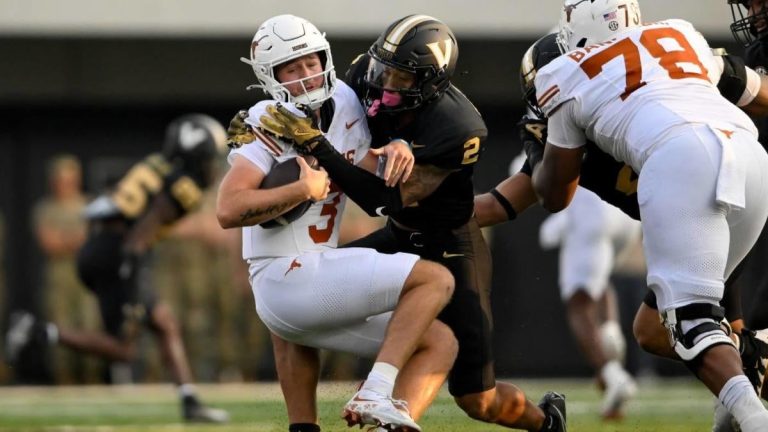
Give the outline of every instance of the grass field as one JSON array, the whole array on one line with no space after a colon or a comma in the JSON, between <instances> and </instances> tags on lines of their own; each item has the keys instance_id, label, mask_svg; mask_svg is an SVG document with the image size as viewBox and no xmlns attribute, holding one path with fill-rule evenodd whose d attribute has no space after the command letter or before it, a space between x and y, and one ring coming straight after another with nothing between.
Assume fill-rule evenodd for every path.
<instances>
[{"instance_id":1,"label":"grass field","mask_svg":"<svg viewBox=\"0 0 768 432\"><path fill-rule=\"evenodd\" d=\"M91 431L96 432L121 431L240 431L287 432L287 422L278 386L274 384L253 383L232 385L199 385L200 394L207 403L229 410L233 420L228 426L186 425L180 422L179 409L173 387L166 385L67 387L0 387L0 431ZM620 422L603 423L598 419L599 396L590 380L512 380L526 391L534 402L547 390L553 389L566 393L569 432L617 432L642 431L697 432L710 430L713 399L699 383L687 380L641 382L639 395L628 407L626 418ZM453 403L448 393L444 391L420 423L425 431L500 431L505 429L470 420ZM351 431L338 416L341 407L354 390L356 383L323 383L319 393L322 431Z\"/></svg>"}]
</instances>

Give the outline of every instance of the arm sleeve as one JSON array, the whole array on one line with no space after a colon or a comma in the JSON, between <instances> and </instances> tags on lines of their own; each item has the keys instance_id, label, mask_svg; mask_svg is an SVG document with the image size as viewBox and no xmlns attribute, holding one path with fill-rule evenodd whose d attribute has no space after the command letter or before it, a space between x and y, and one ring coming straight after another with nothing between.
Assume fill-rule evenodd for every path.
<instances>
[{"instance_id":1,"label":"arm sleeve","mask_svg":"<svg viewBox=\"0 0 768 432\"><path fill-rule=\"evenodd\" d=\"M322 167L326 169L331 178L342 190L346 195L356 203L370 216L383 216L402 210L402 199L399 187L388 187L382 179L347 161L324 137L309 154L316 158Z\"/></svg>"},{"instance_id":2,"label":"arm sleeve","mask_svg":"<svg viewBox=\"0 0 768 432\"><path fill-rule=\"evenodd\" d=\"M720 56L715 56L716 63L721 67L721 72L717 86L722 96L738 106L744 106L748 104L755 98L761 87L761 79L759 74L750 68L748 68L740 57L731 55L724 55Z\"/></svg>"},{"instance_id":3,"label":"arm sleeve","mask_svg":"<svg viewBox=\"0 0 768 432\"><path fill-rule=\"evenodd\" d=\"M747 83L744 91L737 103L737 106L743 106L747 105L753 101L759 92L761 88L762 84L762 80L761 75L751 68L745 67L747 79Z\"/></svg>"}]
</instances>

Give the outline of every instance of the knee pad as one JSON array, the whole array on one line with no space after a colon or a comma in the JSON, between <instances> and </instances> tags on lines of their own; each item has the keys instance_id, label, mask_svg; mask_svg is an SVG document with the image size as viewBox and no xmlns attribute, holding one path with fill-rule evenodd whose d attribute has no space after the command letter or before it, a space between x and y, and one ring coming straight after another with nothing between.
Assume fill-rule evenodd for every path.
<instances>
[{"instance_id":1,"label":"knee pad","mask_svg":"<svg viewBox=\"0 0 768 432\"><path fill-rule=\"evenodd\" d=\"M722 307L706 303L695 303L662 312L664 325L669 333L671 344L676 352L687 365L691 368L691 361L697 363L701 355L714 346L728 344L736 348L733 342L721 325L724 318L724 311ZM690 327L684 332L683 327Z\"/></svg>"}]
</instances>

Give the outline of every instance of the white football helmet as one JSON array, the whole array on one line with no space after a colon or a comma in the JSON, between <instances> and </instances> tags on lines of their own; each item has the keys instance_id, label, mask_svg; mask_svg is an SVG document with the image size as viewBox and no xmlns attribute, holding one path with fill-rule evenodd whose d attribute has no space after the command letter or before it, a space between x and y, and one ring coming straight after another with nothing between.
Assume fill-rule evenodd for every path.
<instances>
[{"instance_id":1,"label":"white football helmet","mask_svg":"<svg viewBox=\"0 0 768 432\"><path fill-rule=\"evenodd\" d=\"M565 0L559 23L559 31L557 39L558 46L563 53L582 47L607 40L624 31L642 24L640 8L637 0Z\"/></svg>"},{"instance_id":2,"label":"white football helmet","mask_svg":"<svg viewBox=\"0 0 768 432\"><path fill-rule=\"evenodd\" d=\"M250 52L250 59L240 58L245 63L251 65L259 83L248 88L261 88L275 100L286 103L291 102L307 105L312 109L318 109L323 102L331 97L336 87L336 77L329 43L325 38L325 34L320 32L314 25L305 19L295 16L286 14L273 17L264 22L253 37ZM318 53L325 69L319 74L305 78L299 82L322 75L325 79L322 87L309 91L305 89L303 94L293 97L285 85L293 82L279 83L275 76L275 67L281 64L311 53Z\"/></svg>"}]
</instances>

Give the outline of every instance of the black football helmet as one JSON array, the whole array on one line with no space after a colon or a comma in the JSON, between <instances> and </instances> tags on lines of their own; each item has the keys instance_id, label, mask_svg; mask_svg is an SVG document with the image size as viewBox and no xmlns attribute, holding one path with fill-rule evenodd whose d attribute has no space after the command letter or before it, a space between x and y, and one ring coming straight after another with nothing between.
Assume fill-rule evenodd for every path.
<instances>
[{"instance_id":1,"label":"black football helmet","mask_svg":"<svg viewBox=\"0 0 768 432\"><path fill-rule=\"evenodd\" d=\"M731 8L732 18L733 22L730 26L731 31L735 39L746 47L757 40L764 38L768 35L768 3L764 0L727 0ZM760 7L757 13L750 11L750 4L754 4L755 8ZM762 30L757 29L762 26ZM763 3L761 6L757 3Z\"/></svg>"},{"instance_id":2,"label":"black football helmet","mask_svg":"<svg viewBox=\"0 0 768 432\"><path fill-rule=\"evenodd\" d=\"M218 121L209 116L202 114L187 114L173 120L168 124L162 149L162 154L169 162L181 165L183 169L206 185L212 180L212 169L217 156L224 154L226 147L226 131Z\"/></svg>"},{"instance_id":3,"label":"black football helmet","mask_svg":"<svg viewBox=\"0 0 768 432\"><path fill-rule=\"evenodd\" d=\"M534 112L536 116L543 119L544 115L537 103L535 84L535 77L538 70L539 70L561 55L557 41L558 33L551 33L541 38L528 48L521 62L520 71L520 85L524 100L530 110Z\"/></svg>"},{"instance_id":4,"label":"black football helmet","mask_svg":"<svg viewBox=\"0 0 768 432\"><path fill-rule=\"evenodd\" d=\"M370 62L365 79L368 89L365 103L370 107L378 100L380 104L385 91L401 95L397 105L382 104L377 111L386 112L396 112L413 109L436 99L448 88L455 69L458 56L458 47L456 39L450 28L438 19L425 15L410 15L396 21L385 30L369 49ZM392 69L412 73L415 77L414 85L408 88L386 88L384 79Z\"/></svg>"}]
</instances>

